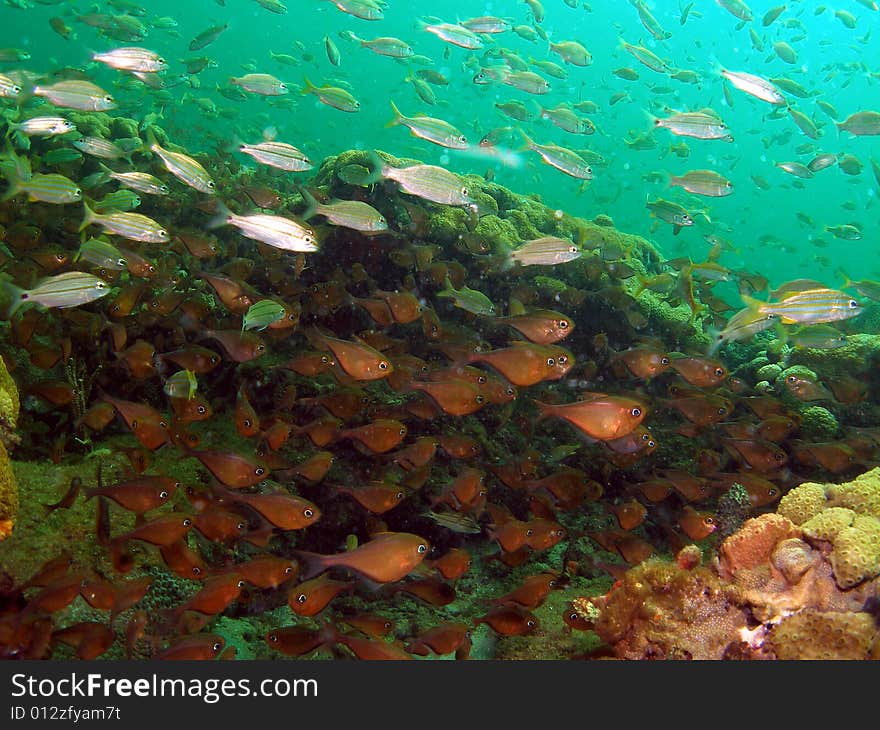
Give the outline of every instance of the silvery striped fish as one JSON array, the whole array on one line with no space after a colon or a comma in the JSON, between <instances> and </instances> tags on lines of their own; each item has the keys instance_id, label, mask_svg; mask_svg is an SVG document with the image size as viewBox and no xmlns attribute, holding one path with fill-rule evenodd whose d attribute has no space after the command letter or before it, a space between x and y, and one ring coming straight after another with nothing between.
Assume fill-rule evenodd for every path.
<instances>
[{"instance_id":1,"label":"silvery striped fish","mask_svg":"<svg viewBox=\"0 0 880 730\"><path fill-rule=\"evenodd\" d=\"M859 315L863 310L859 302L843 292L824 288L817 288L793 292L778 302L763 302L743 295L743 302L755 312L778 315L782 324L817 324L848 319Z\"/></svg>"},{"instance_id":2,"label":"silvery striped fish","mask_svg":"<svg viewBox=\"0 0 880 730\"><path fill-rule=\"evenodd\" d=\"M23 192L28 194L29 200L57 204L66 204L76 202L82 199L82 191L75 182L60 174L35 174L26 180L13 178L9 188L3 198L8 199Z\"/></svg>"},{"instance_id":3,"label":"silvery striped fish","mask_svg":"<svg viewBox=\"0 0 880 730\"><path fill-rule=\"evenodd\" d=\"M80 231L84 230L88 225L95 224L102 226L108 232L133 240L150 243L157 243L168 242L170 238L168 232L157 222L142 214L127 212L116 212L105 214L99 214L89 208L88 204L84 202L85 216L79 228Z\"/></svg>"},{"instance_id":4,"label":"silvery striped fish","mask_svg":"<svg viewBox=\"0 0 880 730\"><path fill-rule=\"evenodd\" d=\"M262 214L242 215L237 215L220 205L221 214L211 223L212 227L227 224L237 227L245 237L260 241L269 245L286 251L307 253L317 251L317 241L313 231L294 220L279 216Z\"/></svg>"},{"instance_id":5,"label":"silvery striped fish","mask_svg":"<svg viewBox=\"0 0 880 730\"><path fill-rule=\"evenodd\" d=\"M10 77L4 74L0 74L0 97L11 98L19 96L22 90L20 85L19 85Z\"/></svg>"},{"instance_id":6,"label":"silvery striped fish","mask_svg":"<svg viewBox=\"0 0 880 730\"><path fill-rule=\"evenodd\" d=\"M169 187L153 175L148 173L135 171L122 173L116 172L107 167L102 165L102 168L109 177L119 182L126 187L145 194L156 195L169 195Z\"/></svg>"},{"instance_id":7,"label":"silvery striped fish","mask_svg":"<svg viewBox=\"0 0 880 730\"><path fill-rule=\"evenodd\" d=\"M79 150L85 153L99 158L115 160L126 156L126 152L111 141L98 137L87 136L77 140L72 141L71 144Z\"/></svg>"},{"instance_id":8,"label":"silvery striped fish","mask_svg":"<svg viewBox=\"0 0 880 730\"><path fill-rule=\"evenodd\" d=\"M92 59L118 70L137 72L155 73L165 70L168 66L167 62L156 53L140 47L120 47L107 52L93 54Z\"/></svg>"},{"instance_id":9,"label":"silvery striped fish","mask_svg":"<svg viewBox=\"0 0 880 730\"><path fill-rule=\"evenodd\" d=\"M393 101L390 101L394 116L389 125L400 125L408 127L412 134L417 137L447 148L463 150L468 148L468 140L462 132L452 125L441 119L424 116L407 117L402 114Z\"/></svg>"},{"instance_id":10,"label":"silvery striped fish","mask_svg":"<svg viewBox=\"0 0 880 730\"><path fill-rule=\"evenodd\" d=\"M14 300L8 314L9 318L25 302L35 302L45 307L69 308L89 303L109 294L110 288L107 282L89 273L78 271L70 271L43 279L31 290L24 290L5 283L5 287L12 292Z\"/></svg>"},{"instance_id":11,"label":"silvery striped fish","mask_svg":"<svg viewBox=\"0 0 880 730\"><path fill-rule=\"evenodd\" d=\"M154 142L149 148L161 158L167 170L187 185L201 192L213 194L216 186L210 175L198 161L185 154L164 149L159 144Z\"/></svg>"},{"instance_id":12,"label":"silvery striped fish","mask_svg":"<svg viewBox=\"0 0 880 730\"><path fill-rule=\"evenodd\" d=\"M110 270L120 270L125 269L127 265L127 261L121 252L112 244L106 241L99 239L91 238L81 244L76 260L83 260L100 267Z\"/></svg>"},{"instance_id":13,"label":"silvery striped fish","mask_svg":"<svg viewBox=\"0 0 880 730\"><path fill-rule=\"evenodd\" d=\"M332 201L326 204L318 203L312 195L303 188L299 188L307 207L301 216L305 221L316 215L323 215L332 224L360 231L366 233L377 233L388 229L387 221L381 213L366 202L345 200Z\"/></svg>"},{"instance_id":14,"label":"silvery striped fish","mask_svg":"<svg viewBox=\"0 0 880 730\"><path fill-rule=\"evenodd\" d=\"M33 90L34 94L48 99L55 106L83 111L106 111L116 108L116 103L112 96L107 92L93 83L82 80L64 80L49 86L36 86Z\"/></svg>"},{"instance_id":15,"label":"silvery striped fish","mask_svg":"<svg viewBox=\"0 0 880 730\"><path fill-rule=\"evenodd\" d=\"M255 145L243 144L239 145L239 151L252 157L257 161L263 164L290 172L299 172L313 169L312 163L304 153L295 147L284 142L266 141Z\"/></svg>"},{"instance_id":16,"label":"silvery striped fish","mask_svg":"<svg viewBox=\"0 0 880 730\"><path fill-rule=\"evenodd\" d=\"M459 206L470 206L474 203L469 194L469 189L457 175L441 167L430 165L418 164L403 168L396 168L386 164L377 155L371 155L375 170L365 182L373 182L375 177L393 180L405 192L436 203Z\"/></svg>"},{"instance_id":17,"label":"silvery striped fish","mask_svg":"<svg viewBox=\"0 0 880 730\"><path fill-rule=\"evenodd\" d=\"M36 117L17 123L9 123L9 130L20 132L28 136L35 136L46 137L65 134L75 130L75 125L71 122L61 117Z\"/></svg>"},{"instance_id":18,"label":"silvery striped fish","mask_svg":"<svg viewBox=\"0 0 880 730\"><path fill-rule=\"evenodd\" d=\"M786 105L787 101L779 89L771 82L759 76L743 72L737 72L721 69L721 75L729 81L736 88L758 99L774 105Z\"/></svg>"},{"instance_id":19,"label":"silvery striped fish","mask_svg":"<svg viewBox=\"0 0 880 730\"><path fill-rule=\"evenodd\" d=\"M570 240L557 237L549 236L527 241L509 254L509 259L523 266L538 265L552 265L570 262L581 257L583 252Z\"/></svg>"},{"instance_id":20,"label":"silvery striped fish","mask_svg":"<svg viewBox=\"0 0 880 730\"><path fill-rule=\"evenodd\" d=\"M230 82L234 85L244 89L245 91L264 96L277 96L289 94L289 90L286 84L270 74L254 73L238 77L231 77Z\"/></svg>"},{"instance_id":21,"label":"silvery striped fish","mask_svg":"<svg viewBox=\"0 0 880 730\"><path fill-rule=\"evenodd\" d=\"M575 152L566 148L552 144L540 144L535 142L523 133L528 150L536 151L545 163L572 177L587 180L592 179L592 169L588 163Z\"/></svg>"}]
</instances>

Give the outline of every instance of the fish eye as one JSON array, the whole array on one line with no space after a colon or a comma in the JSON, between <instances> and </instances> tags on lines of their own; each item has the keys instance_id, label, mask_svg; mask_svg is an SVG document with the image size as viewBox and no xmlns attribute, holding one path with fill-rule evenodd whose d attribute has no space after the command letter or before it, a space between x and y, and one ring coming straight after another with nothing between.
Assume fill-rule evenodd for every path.
<instances>
[{"instance_id":1,"label":"fish eye","mask_svg":"<svg viewBox=\"0 0 880 730\"><path fill-rule=\"evenodd\" d=\"M160 229L158 232L158 236L161 238L166 238L168 235L167 231Z\"/></svg>"},{"instance_id":2,"label":"fish eye","mask_svg":"<svg viewBox=\"0 0 880 730\"><path fill-rule=\"evenodd\" d=\"M576 246L572 245L568 250L569 250L569 253L576 253L578 252L578 248Z\"/></svg>"},{"instance_id":3,"label":"fish eye","mask_svg":"<svg viewBox=\"0 0 880 730\"><path fill-rule=\"evenodd\" d=\"M113 100L112 96L108 95L107 95L104 97L104 101L108 103L113 103L114 100Z\"/></svg>"},{"instance_id":4,"label":"fish eye","mask_svg":"<svg viewBox=\"0 0 880 730\"><path fill-rule=\"evenodd\" d=\"M557 327L560 329L567 329L569 325L568 321L566 320L559 320L557 323Z\"/></svg>"},{"instance_id":5,"label":"fish eye","mask_svg":"<svg viewBox=\"0 0 880 730\"><path fill-rule=\"evenodd\" d=\"M284 574L289 575L293 573L293 566L289 566L284 570Z\"/></svg>"},{"instance_id":6,"label":"fish eye","mask_svg":"<svg viewBox=\"0 0 880 730\"><path fill-rule=\"evenodd\" d=\"M200 415L204 415L207 411L206 407L203 405L199 405L197 409L197 411Z\"/></svg>"},{"instance_id":7,"label":"fish eye","mask_svg":"<svg viewBox=\"0 0 880 730\"><path fill-rule=\"evenodd\" d=\"M555 366L556 362L554 358L553 359L552 357L547 359L547 365L551 367Z\"/></svg>"},{"instance_id":8,"label":"fish eye","mask_svg":"<svg viewBox=\"0 0 880 730\"><path fill-rule=\"evenodd\" d=\"M723 367L718 367L714 369L714 375L719 378L724 376L726 371Z\"/></svg>"},{"instance_id":9,"label":"fish eye","mask_svg":"<svg viewBox=\"0 0 880 730\"><path fill-rule=\"evenodd\" d=\"M261 352L265 350L265 346L264 344L260 344L255 348L257 352Z\"/></svg>"},{"instance_id":10,"label":"fish eye","mask_svg":"<svg viewBox=\"0 0 880 730\"><path fill-rule=\"evenodd\" d=\"M314 513L312 509L308 508L306 508L303 512L303 513L306 518L310 518L314 516Z\"/></svg>"},{"instance_id":11,"label":"fish eye","mask_svg":"<svg viewBox=\"0 0 880 730\"><path fill-rule=\"evenodd\" d=\"M423 553L427 552L427 546L424 544L420 544L417 549L418 553L422 554Z\"/></svg>"},{"instance_id":12,"label":"fish eye","mask_svg":"<svg viewBox=\"0 0 880 730\"><path fill-rule=\"evenodd\" d=\"M482 394L478 394L475 399L475 403L482 404L485 400Z\"/></svg>"},{"instance_id":13,"label":"fish eye","mask_svg":"<svg viewBox=\"0 0 880 730\"><path fill-rule=\"evenodd\" d=\"M385 361L380 361L378 364L378 368L383 371L388 369L388 363Z\"/></svg>"},{"instance_id":14,"label":"fish eye","mask_svg":"<svg viewBox=\"0 0 880 730\"><path fill-rule=\"evenodd\" d=\"M252 424L251 423L250 419L245 419L243 423L243 424L245 427L250 428Z\"/></svg>"},{"instance_id":15,"label":"fish eye","mask_svg":"<svg viewBox=\"0 0 880 730\"><path fill-rule=\"evenodd\" d=\"M565 535L565 531L564 529L560 529L555 532L555 534L559 537L564 537ZM553 585L552 582L551 585Z\"/></svg>"},{"instance_id":16,"label":"fish eye","mask_svg":"<svg viewBox=\"0 0 880 730\"><path fill-rule=\"evenodd\" d=\"M405 436L407 431L406 427L402 427L399 431L399 433L401 436Z\"/></svg>"},{"instance_id":17,"label":"fish eye","mask_svg":"<svg viewBox=\"0 0 880 730\"><path fill-rule=\"evenodd\" d=\"M725 407L722 407L718 408L718 413L719 415L723 415L726 414L727 410Z\"/></svg>"},{"instance_id":18,"label":"fish eye","mask_svg":"<svg viewBox=\"0 0 880 730\"><path fill-rule=\"evenodd\" d=\"M778 453L774 454L774 459L781 462L785 458L783 453Z\"/></svg>"},{"instance_id":19,"label":"fish eye","mask_svg":"<svg viewBox=\"0 0 880 730\"><path fill-rule=\"evenodd\" d=\"M642 411L639 407L635 407L630 410L631 415L636 418L641 416L642 415Z\"/></svg>"},{"instance_id":20,"label":"fish eye","mask_svg":"<svg viewBox=\"0 0 880 730\"><path fill-rule=\"evenodd\" d=\"M258 476L262 476L265 472L265 468L261 467L257 467L254 471L255 475Z\"/></svg>"},{"instance_id":21,"label":"fish eye","mask_svg":"<svg viewBox=\"0 0 880 730\"><path fill-rule=\"evenodd\" d=\"M580 615L575 612L573 612L569 614L569 620L574 621L578 619Z\"/></svg>"},{"instance_id":22,"label":"fish eye","mask_svg":"<svg viewBox=\"0 0 880 730\"><path fill-rule=\"evenodd\" d=\"M563 355L562 355L558 357L558 362L561 366L566 364L568 360L567 356Z\"/></svg>"},{"instance_id":23,"label":"fish eye","mask_svg":"<svg viewBox=\"0 0 880 730\"><path fill-rule=\"evenodd\" d=\"M512 386L508 386L508 387L505 392L507 396L508 396L512 397L516 395L516 391Z\"/></svg>"},{"instance_id":24,"label":"fish eye","mask_svg":"<svg viewBox=\"0 0 880 730\"><path fill-rule=\"evenodd\" d=\"M792 375L788 376L787 381L790 383L796 383L798 379L796 375Z\"/></svg>"},{"instance_id":25,"label":"fish eye","mask_svg":"<svg viewBox=\"0 0 880 730\"><path fill-rule=\"evenodd\" d=\"M469 190L467 187L463 187L460 191L462 195L463 196L467 197L469 194Z\"/></svg>"},{"instance_id":26,"label":"fish eye","mask_svg":"<svg viewBox=\"0 0 880 730\"><path fill-rule=\"evenodd\" d=\"M169 496L169 494L166 490L162 490L159 494L159 498L164 500L165 499Z\"/></svg>"},{"instance_id":27,"label":"fish eye","mask_svg":"<svg viewBox=\"0 0 880 730\"><path fill-rule=\"evenodd\" d=\"M219 356L215 355L211 355L210 360L211 364L215 364L219 362Z\"/></svg>"},{"instance_id":28,"label":"fish eye","mask_svg":"<svg viewBox=\"0 0 880 730\"><path fill-rule=\"evenodd\" d=\"M395 498L399 500L404 498L404 494L402 491L396 493Z\"/></svg>"},{"instance_id":29,"label":"fish eye","mask_svg":"<svg viewBox=\"0 0 880 730\"><path fill-rule=\"evenodd\" d=\"M212 646L212 650L215 652L219 652L223 647L223 643L219 641L215 642Z\"/></svg>"},{"instance_id":30,"label":"fish eye","mask_svg":"<svg viewBox=\"0 0 880 730\"><path fill-rule=\"evenodd\" d=\"M667 357L662 357L660 361L661 365L669 365L671 360Z\"/></svg>"},{"instance_id":31,"label":"fish eye","mask_svg":"<svg viewBox=\"0 0 880 730\"><path fill-rule=\"evenodd\" d=\"M530 628L534 628L536 624L534 620L529 620L527 623L527 627Z\"/></svg>"},{"instance_id":32,"label":"fish eye","mask_svg":"<svg viewBox=\"0 0 880 730\"><path fill-rule=\"evenodd\" d=\"M778 490L774 488L772 488L768 490L768 496L772 497L776 496L777 493L778 495Z\"/></svg>"},{"instance_id":33,"label":"fish eye","mask_svg":"<svg viewBox=\"0 0 880 730\"><path fill-rule=\"evenodd\" d=\"M238 522L235 529L242 530L246 529L248 523L244 522Z\"/></svg>"},{"instance_id":34,"label":"fish eye","mask_svg":"<svg viewBox=\"0 0 880 730\"><path fill-rule=\"evenodd\" d=\"M305 603L308 599L307 595L303 593L304 594L300 594L297 598L297 602L301 604Z\"/></svg>"},{"instance_id":35,"label":"fish eye","mask_svg":"<svg viewBox=\"0 0 880 730\"><path fill-rule=\"evenodd\" d=\"M245 581L241 580L236 583L238 588L243 588L245 585Z\"/></svg>"},{"instance_id":36,"label":"fish eye","mask_svg":"<svg viewBox=\"0 0 880 730\"><path fill-rule=\"evenodd\" d=\"M184 527L188 527L192 524L192 520L188 518L183 518L185 519L181 522Z\"/></svg>"},{"instance_id":37,"label":"fish eye","mask_svg":"<svg viewBox=\"0 0 880 730\"><path fill-rule=\"evenodd\" d=\"M460 135L457 140L461 143L465 144L467 143L467 139L464 135Z\"/></svg>"},{"instance_id":38,"label":"fish eye","mask_svg":"<svg viewBox=\"0 0 880 730\"><path fill-rule=\"evenodd\" d=\"M487 382L487 378L486 377L482 375L477 378L477 382L480 384L484 384Z\"/></svg>"},{"instance_id":39,"label":"fish eye","mask_svg":"<svg viewBox=\"0 0 880 730\"><path fill-rule=\"evenodd\" d=\"M329 358L326 356L322 356L320 361L322 364L326 364L329 362ZM381 364L380 362L380 366L381 368Z\"/></svg>"},{"instance_id":40,"label":"fish eye","mask_svg":"<svg viewBox=\"0 0 880 730\"><path fill-rule=\"evenodd\" d=\"M534 532L531 528L526 531L526 536L529 537L533 536L534 534Z\"/></svg>"},{"instance_id":41,"label":"fish eye","mask_svg":"<svg viewBox=\"0 0 880 730\"><path fill-rule=\"evenodd\" d=\"M278 638L276 634L272 633L267 636L268 640L274 643L278 643Z\"/></svg>"},{"instance_id":42,"label":"fish eye","mask_svg":"<svg viewBox=\"0 0 880 730\"><path fill-rule=\"evenodd\" d=\"M848 304L849 308L851 309L855 309L859 307L858 301L854 300L850 300Z\"/></svg>"},{"instance_id":43,"label":"fish eye","mask_svg":"<svg viewBox=\"0 0 880 730\"><path fill-rule=\"evenodd\" d=\"M711 517L707 517L704 519L704 523L708 525L713 525L715 524L715 520Z\"/></svg>"},{"instance_id":44,"label":"fish eye","mask_svg":"<svg viewBox=\"0 0 880 730\"><path fill-rule=\"evenodd\" d=\"M163 184L159 186L159 190L164 194L168 193L169 191L169 187Z\"/></svg>"},{"instance_id":45,"label":"fish eye","mask_svg":"<svg viewBox=\"0 0 880 730\"><path fill-rule=\"evenodd\" d=\"M656 446L656 442L653 440L649 440L647 444L649 448L653 448Z\"/></svg>"},{"instance_id":46,"label":"fish eye","mask_svg":"<svg viewBox=\"0 0 880 730\"><path fill-rule=\"evenodd\" d=\"M192 571L191 569L192 574L197 576L201 574L202 573L202 569L201 568L197 566L193 566Z\"/></svg>"}]
</instances>

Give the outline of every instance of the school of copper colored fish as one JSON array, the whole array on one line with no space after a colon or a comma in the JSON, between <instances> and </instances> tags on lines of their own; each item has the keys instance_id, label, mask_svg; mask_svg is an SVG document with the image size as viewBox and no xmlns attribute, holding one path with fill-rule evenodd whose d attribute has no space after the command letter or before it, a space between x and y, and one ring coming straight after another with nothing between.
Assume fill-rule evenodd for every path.
<instances>
[{"instance_id":1,"label":"school of copper colored fish","mask_svg":"<svg viewBox=\"0 0 880 730\"><path fill-rule=\"evenodd\" d=\"M866 49L880 14L871 0L824 6L794 1L754 11L742 0L615 3L617 56L604 58L587 33L565 30L588 20L599 0L511 0L439 18L396 0L336 0L285 5L278 0L207 0L187 19L157 12L148 1L5 0L0 54L2 355L23 399L13 459L59 470L51 500L22 510L40 519L18 524L0 551L0 657L233 658L242 651L220 627L231 618L259 628L248 655L390 659L451 655L468 659L477 635L493 637L474 656L505 656L505 640L524 636L518 656L542 657L542 639L580 629L565 601L607 585L627 567L694 542L711 556L739 495L738 520L769 510L793 485L848 477L878 462L880 430L872 356L855 372L820 364L872 331L880 285L860 260L819 262L811 277L781 279L724 219L742 183L731 155L744 133L722 120L734 106L757 126L780 124L799 141L795 156L750 165L752 186L778 173L804 193L802 223L846 245L869 245L858 205L827 225L811 219L807 185L814 176L861 176L865 155L880 187L880 167L861 144L880 134L880 115L863 96L814 92L846 74L872 74ZM661 143L669 148L629 194L629 208L652 227L646 237L633 236L590 192L609 189L609 158L636 160ZM665 43L675 37L699 44L708 17L762 56L761 64L733 54L713 68L676 66ZM851 32L853 66L833 72L797 68L807 15ZM653 93L643 128L620 140L604 134L621 102L632 103L636 85ZM47 555L15 553L16 538L72 516ZM259 60L213 55L214 42L264 38ZM340 31L290 42L278 30L329 18ZM62 47L11 46L26 19ZM377 72L400 78L400 96L379 99L369 80ZM371 144L371 109L382 115L399 146ZM713 146L712 166L687 164L695 145ZM706 102L676 107L678 86ZM761 242L778 253L787 234ZM315 123L293 133L300 111ZM489 113L466 100L482 92ZM556 595L562 610L540 610Z\"/></svg>"}]
</instances>

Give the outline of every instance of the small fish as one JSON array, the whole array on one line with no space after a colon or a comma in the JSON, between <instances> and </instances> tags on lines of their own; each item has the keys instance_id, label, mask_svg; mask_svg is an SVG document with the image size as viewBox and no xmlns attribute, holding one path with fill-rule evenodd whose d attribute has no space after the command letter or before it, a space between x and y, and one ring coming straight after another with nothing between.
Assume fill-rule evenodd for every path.
<instances>
[{"instance_id":1,"label":"small fish","mask_svg":"<svg viewBox=\"0 0 880 730\"><path fill-rule=\"evenodd\" d=\"M437 23L435 24L423 24L423 30L435 35L447 43L470 50L476 50L483 47L483 43L479 36L467 28L461 25L446 23Z\"/></svg>"},{"instance_id":2,"label":"small fish","mask_svg":"<svg viewBox=\"0 0 880 730\"><path fill-rule=\"evenodd\" d=\"M859 302L842 292L825 288L819 288L794 292L778 302L762 302L742 294L744 303L755 312L778 315L782 324L818 324L848 319L859 315L863 309Z\"/></svg>"},{"instance_id":3,"label":"small fish","mask_svg":"<svg viewBox=\"0 0 880 730\"><path fill-rule=\"evenodd\" d=\"M35 117L16 123L9 123L9 132L20 132L29 137L35 136L42 137L48 137L66 134L76 130L75 124L62 117Z\"/></svg>"},{"instance_id":4,"label":"small fish","mask_svg":"<svg viewBox=\"0 0 880 730\"><path fill-rule=\"evenodd\" d=\"M318 203L311 194L303 188L299 190L308 207L302 214L302 218L307 220L316 215L322 215L332 224L360 231L364 233L378 233L388 230L388 223L384 216L366 202L354 200L346 200L332 201L326 204Z\"/></svg>"},{"instance_id":5,"label":"small fish","mask_svg":"<svg viewBox=\"0 0 880 730\"><path fill-rule=\"evenodd\" d=\"M295 147L286 143L274 141L266 141L254 145L244 144L239 145L239 151L252 157L260 163L290 172L300 172L313 169L313 165L307 155Z\"/></svg>"},{"instance_id":6,"label":"small fish","mask_svg":"<svg viewBox=\"0 0 880 730\"><path fill-rule=\"evenodd\" d=\"M494 316L496 312L496 308L494 304L486 295L479 291L470 288L464 285L459 289L455 289L447 275L443 290L437 293L438 297L453 299L454 306L474 314L486 316Z\"/></svg>"},{"instance_id":7,"label":"small fish","mask_svg":"<svg viewBox=\"0 0 880 730\"><path fill-rule=\"evenodd\" d=\"M331 38L325 35L324 40L325 52L330 63L334 66L338 67L341 63L341 55L337 47Z\"/></svg>"},{"instance_id":8,"label":"small fish","mask_svg":"<svg viewBox=\"0 0 880 730\"><path fill-rule=\"evenodd\" d=\"M317 240L313 231L294 220L281 216L264 214L236 215L219 204L220 214L210 225L213 227L226 224L236 226L245 237L260 241L268 245L285 251L307 253L318 251Z\"/></svg>"},{"instance_id":9,"label":"small fish","mask_svg":"<svg viewBox=\"0 0 880 730\"><path fill-rule=\"evenodd\" d=\"M169 233L157 222L141 214L128 212L113 212L106 214L100 214L90 209L88 205L84 200L85 216L79 228L80 232L93 223L99 225L109 232L133 240L151 243L161 243L170 241Z\"/></svg>"},{"instance_id":10,"label":"small fish","mask_svg":"<svg viewBox=\"0 0 880 730\"><path fill-rule=\"evenodd\" d=\"M689 192L709 197L724 197L733 193L734 187L730 181L718 173L711 170L692 170L681 176L672 176L669 182L670 186L683 188Z\"/></svg>"},{"instance_id":11,"label":"small fish","mask_svg":"<svg viewBox=\"0 0 880 730\"><path fill-rule=\"evenodd\" d=\"M846 131L855 136L869 136L880 135L880 112L872 111L855 112L842 122L836 123L837 128L842 131Z\"/></svg>"},{"instance_id":12,"label":"small fish","mask_svg":"<svg viewBox=\"0 0 880 730\"><path fill-rule=\"evenodd\" d=\"M721 140L729 142L734 140L726 124L715 113L702 112L690 112L676 113L665 119L655 118L654 127L669 129L673 134L707 140Z\"/></svg>"},{"instance_id":13,"label":"small fish","mask_svg":"<svg viewBox=\"0 0 880 730\"><path fill-rule=\"evenodd\" d=\"M118 249L112 244L106 241L99 239L91 238L81 244L76 260L81 259L93 264L98 267L107 269L113 271L124 270L127 266L127 260Z\"/></svg>"},{"instance_id":14,"label":"small fish","mask_svg":"<svg viewBox=\"0 0 880 730\"><path fill-rule=\"evenodd\" d=\"M115 109L117 105L113 97L103 89L90 82L82 80L61 81L49 86L36 86L33 90L34 95L44 97L57 107L74 109L82 111L101 112Z\"/></svg>"},{"instance_id":15,"label":"small fish","mask_svg":"<svg viewBox=\"0 0 880 730\"><path fill-rule=\"evenodd\" d=\"M592 168L582 157L572 150L552 144L538 144L528 137L525 133L521 132L527 149L537 152L545 163L574 178L585 180L591 180L593 176Z\"/></svg>"},{"instance_id":16,"label":"small fish","mask_svg":"<svg viewBox=\"0 0 880 730\"><path fill-rule=\"evenodd\" d=\"M185 184L201 192L213 194L216 187L215 183L209 174L199 162L184 153L175 152L162 148L159 144L154 142L150 147L151 151L158 155L164 164L166 169Z\"/></svg>"},{"instance_id":17,"label":"small fish","mask_svg":"<svg viewBox=\"0 0 880 730\"><path fill-rule=\"evenodd\" d=\"M694 220L690 213L681 206L673 202L658 198L652 201L648 199L646 206L651 212L652 216L673 226L673 232L676 236L683 227L689 227L694 225Z\"/></svg>"},{"instance_id":18,"label":"small fish","mask_svg":"<svg viewBox=\"0 0 880 730\"><path fill-rule=\"evenodd\" d=\"M257 331L263 331L271 325L284 317L287 312L286 308L282 305L270 299L264 299L250 306L243 317L242 326L242 331L253 329Z\"/></svg>"},{"instance_id":19,"label":"small fish","mask_svg":"<svg viewBox=\"0 0 880 730\"><path fill-rule=\"evenodd\" d=\"M198 383L194 373L190 370L184 369L169 377L165 382L163 388L163 392L171 398L184 399L189 400L193 399L197 391Z\"/></svg>"},{"instance_id":20,"label":"small fish","mask_svg":"<svg viewBox=\"0 0 880 730\"><path fill-rule=\"evenodd\" d=\"M527 241L509 253L509 260L522 266L543 265L549 266L566 263L576 260L582 256L583 252L571 240L549 236Z\"/></svg>"},{"instance_id":21,"label":"small fish","mask_svg":"<svg viewBox=\"0 0 880 730\"><path fill-rule=\"evenodd\" d=\"M339 87L325 86L317 87L307 78L305 78L305 85L301 92L304 95L311 94L317 96L320 101L325 104L341 111L352 113L360 111L360 102L349 92Z\"/></svg>"},{"instance_id":22,"label":"small fish","mask_svg":"<svg viewBox=\"0 0 880 730\"><path fill-rule=\"evenodd\" d=\"M91 59L118 70L149 73L156 73L166 70L168 66L167 61L154 52L138 47L121 47L106 52L93 54Z\"/></svg>"},{"instance_id":23,"label":"small fish","mask_svg":"<svg viewBox=\"0 0 880 730\"><path fill-rule=\"evenodd\" d=\"M414 136L431 142L440 146L455 149L468 149L468 141L465 135L459 130L443 120L425 116L406 117L402 114L393 101L390 101L391 106L394 117L388 126L401 125L406 126Z\"/></svg>"},{"instance_id":24,"label":"small fish","mask_svg":"<svg viewBox=\"0 0 880 730\"><path fill-rule=\"evenodd\" d=\"M758 99L774 105L786 105L787 101L782 93L772 82L759 76L744 72L738 72L722 69L720 74L727 79L738 89Z\"/></svg>"},{"instance_id":25,"label":"small fish","mask_svg":"<svg viewBox=\"0 0 880 730\"><path fill-rule=\"evenodd\" d=\"M10 317L24 303L33 301L46 308L69 308L87 304L108 295L111 287L103 280L91 274L78 271L70 271L42 279L32 289L24 290L5 282L3 286L9 293L13 300L7 316Z\"/></svg>"},{"instance_id":26,"label":"small fish","mask_svg":"<svg viewBox=\"0 0 880 730\"><path fill-rule=\"evenodd\" d=\"M214 26L208 28L197 35L189 44L189 50L194 51L199 50L214 42L228 27L228 23Z\"/></svg>"},{"instance_id":27,"label":"small fish","mask_svg":"<svg viewBox=\"0 0 880 730\"><path fill-rule=\"evenodd\" d=\"M382 532L374 536L372 540L352 550L336 555L323 555L301 551L293 551L303 563L302 576L307 579L334 567L340 567L352 570L377 583L388 583L401 580L422 562L430 553L430 543L420 536L408 533L392 532Z\"/></svg>"},{"instance_id":28,"label":"small fish","mask_svg":"<svg viewBox=\"0 0 880 730\"><path fill-rule=\"evenodd\" d=\"M281 96L289 93L288 86L283 82L270 74L258 73L253 73L238 77L230 77L230 83L243 89L248 92L262 96Z\"/></svg>"}]
</instances>

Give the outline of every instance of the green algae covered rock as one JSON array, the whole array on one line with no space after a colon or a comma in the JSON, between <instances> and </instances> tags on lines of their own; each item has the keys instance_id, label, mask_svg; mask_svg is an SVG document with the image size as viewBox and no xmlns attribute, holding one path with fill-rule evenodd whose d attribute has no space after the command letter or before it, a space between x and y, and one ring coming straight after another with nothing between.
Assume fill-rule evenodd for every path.
<instances>
[{"instance_id":1,"label":"green algae covered rock","mask_svg":"<svg viewBox=\"0 0 880 730\"><path fill-rule=\"evenodd\" d=\"M14 474L7 449L17 442L15 431L18 420L20 405L18 390L6 367L5 362L0 357L0 541L11 535L19 507L18 485Z\"/></svg>"},{"instance_id":2,"label":"green algae covered rock","mask_svg":"<svg viewBox=\"0 0 880 730\"><path fill-rule=\"evenodd\" d=\"M802 435L812 440L823 441L833 439L839 431L839 424L833 413L821 406L809 406L800 411L801 421L799 428Z\"/></svg>"}]
</instances>

